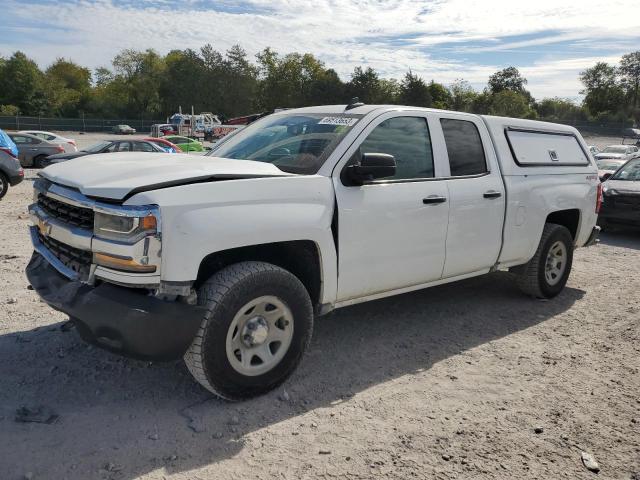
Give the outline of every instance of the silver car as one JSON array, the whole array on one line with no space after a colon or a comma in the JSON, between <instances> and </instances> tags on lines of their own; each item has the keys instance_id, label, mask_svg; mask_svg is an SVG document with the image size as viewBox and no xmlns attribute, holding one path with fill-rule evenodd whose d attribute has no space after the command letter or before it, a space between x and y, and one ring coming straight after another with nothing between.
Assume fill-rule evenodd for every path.
<instances>
[{"instance_id":1,"label":"silver car","mask_svg":"<svg viewBox=\"0 0 640 480\"><path fill-rule=\"evenodd\" d=\"M8 133L9 137L14 141L18 149L18 159L23 167L28 167L41 168L47 165L46 159L49 155L53 155L65 152L65 148L56 143L53 143L36 136L24 133Z\"/></svg>"}]
</instances>

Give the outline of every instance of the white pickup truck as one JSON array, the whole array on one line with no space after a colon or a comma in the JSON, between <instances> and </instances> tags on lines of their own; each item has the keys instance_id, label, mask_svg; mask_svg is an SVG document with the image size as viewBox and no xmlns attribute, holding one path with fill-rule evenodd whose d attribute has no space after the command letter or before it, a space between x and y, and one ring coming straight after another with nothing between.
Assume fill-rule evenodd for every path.
<instances>
[{"instance_id":1,"label":"white pickup truck","mask_svg":"<svg viewBox=\"0 0 640 480\"><path fill-rule=\"evenodd\" d=\"M47 167L35 183L31 236L35 251L26 272L33 288L51 306L70 315L84 339L111 350L143 358L168 360L183 357L190 371L204 387L223 398L237 400L264 393L283 382L297 366L311 338L314 317L344 306L507 269L527 295L549 298L561 292L570 273L574 248L593 244L599 232L595 222L602 195L596 167L580 134L574 128L556 124L409 107L352 104L287 110L262 119L222 141L207 157L150 153L97 155Z\"/></svg>"}]
</instances>

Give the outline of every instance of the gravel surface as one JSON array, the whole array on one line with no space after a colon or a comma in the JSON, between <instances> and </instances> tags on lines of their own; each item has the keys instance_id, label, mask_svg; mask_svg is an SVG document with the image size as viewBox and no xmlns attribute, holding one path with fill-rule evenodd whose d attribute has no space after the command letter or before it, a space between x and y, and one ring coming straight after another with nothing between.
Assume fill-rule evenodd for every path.
<instances>
[{"instance_id":1,"label":"gravel surface","mask_svg":"<svg viewBox=\"0 0 640 480\"><path fill-rule=\"evenodd\" d=\"M604 234L600 245L576 252L573 272L564 293L549 302L522 297L507 273L496 274L339 310L319 320L308 355L292 378L277 391L251 401L233 404L214 399L191 379L182 362L158 364L126 359L84 344L66 322L67 317L43 304L29 288L23 272L31 253L27 232L33 170L27 172L28 180L11 190L0 204L0 479L222 479L391 478L395 479L594 478L596 466L601 478L640 480L640 234Z\"/></svg>"}]
</instances>

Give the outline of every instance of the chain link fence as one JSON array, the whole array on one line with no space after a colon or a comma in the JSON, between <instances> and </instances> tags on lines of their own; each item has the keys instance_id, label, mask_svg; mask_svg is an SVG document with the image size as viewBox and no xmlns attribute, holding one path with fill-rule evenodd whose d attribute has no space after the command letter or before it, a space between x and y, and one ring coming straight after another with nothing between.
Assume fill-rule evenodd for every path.
<instances>
[{"instance_id":1,"label":"chain link fence","mask_svg":"<svg viewBox=\"0 0 640 480\"><path fill-rule=\"evenodd\" d=\"M128 125L137 130L137 132L146 133L151 131L151 125L159 123L166 123L166 119L119 119L73 118L35 117L21 116L0 116L0 128L7 130L34 130L57 131L98 132L110 132L112 128L117 125Z\"/></svg>"},{"instance_id":2,"label":"chain link fence","mask_svg":"<svg viewBox=\"0 0 640 480\"><path fill-rule=\"evenodd\" d=\"M36 130L59 131L98 132L109 133L113 126L123 124L131 126L141 133L150 133L152 124L166 123L166 119L118 119L76 118L33 117L23 116L0 116L0 128L8 130ZM540 120L575 126L583 135L622 136L622 131L626 128L633 127L632 122L605 122L578 120L564 120L539 118Z\"/></svg>"}]
</instances>

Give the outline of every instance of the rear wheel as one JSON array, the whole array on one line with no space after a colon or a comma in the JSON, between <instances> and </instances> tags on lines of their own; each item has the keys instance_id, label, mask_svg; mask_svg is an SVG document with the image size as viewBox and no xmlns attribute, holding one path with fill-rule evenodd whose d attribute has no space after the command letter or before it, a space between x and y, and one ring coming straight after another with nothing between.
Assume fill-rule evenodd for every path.
<instances>
[{"instance_id":1,"label":"rear wheel","mask_svg":"<svg viewBox=\"0 0 640 480\"><path fill-rule=\"evenodd\" d=\"M2 199L6 194L8 190L9 186L9 182L7 177L1 171L0 174L0 199Z\"/></svg>"},{"instance_id":2,"label":"rear wheel","mask_svg":"<svg viewBox=\"0 0 640 480\"><path fill-rule=\"evenodd\" d=\"M289 272L277 266L262 262L242 262L228 267L213 275L199 290L199 303L208 309L196 337L184 357L188 368L197 381L214 394L229 400L239 400L263 394L279 385L294 371L310 341L313 325L312 305L307 291L299 279Z\"/></svg>"},{"instance_id":3,"label":"rear wheel","mask_svg":"<svg viewBox=\"0 0 640 480\"><path fill-rule=\"evenodd\" d=\"M573 239L568 229L560 225L547 223L544 228L538 248L534 256L528 263L517 269L517 282L520 289L527 294L539 298L551 298L559 294L565 286L571 270L573 254Z\"/></svg>"},{"instance_id":4,"label":"rear wheel","mask_svg":"<svg viewBox=\"0 0 640 480\"><path fill-rule=\"evenodd\" d=\"M48 164L47 159L46 161L47 156L45 155L40 155L34 158L34 162L33 164L34 168L43 168L47 166Z\"/></svg>"}]
</instances>

